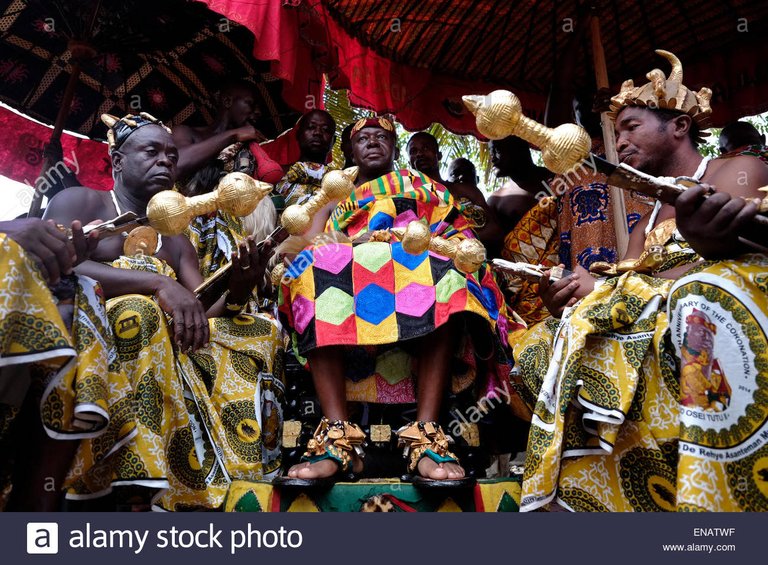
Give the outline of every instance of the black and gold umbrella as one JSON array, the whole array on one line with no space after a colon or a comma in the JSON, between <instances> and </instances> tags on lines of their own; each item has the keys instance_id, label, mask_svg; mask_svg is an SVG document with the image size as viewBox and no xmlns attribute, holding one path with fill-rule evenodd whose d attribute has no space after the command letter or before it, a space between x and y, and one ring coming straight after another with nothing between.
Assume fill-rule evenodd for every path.
<instances>
[{"instance_id":1,"label":"black and gold umbrella","mask_svg":"<svg viewBox=\"0 0 768 565\"><path fill-rule=\"evenodd\" d=\"M102 113L121 114L146 111L171 124L201 125L212 118L214 95L227 79L247 79L255 84L262 116L254 125L267 137L273 137L294 124L300 114L282 101L282 82L269 73L269 63L253 59L254 36L247 29L210 10L204 3L185 0L122 0L116 3L97 0L0 0L0 101L36 119L55 126L53 136L58 137L63 128L94 139L105 139L106 131L99 119Z\"/></svg>"}]
</instances>

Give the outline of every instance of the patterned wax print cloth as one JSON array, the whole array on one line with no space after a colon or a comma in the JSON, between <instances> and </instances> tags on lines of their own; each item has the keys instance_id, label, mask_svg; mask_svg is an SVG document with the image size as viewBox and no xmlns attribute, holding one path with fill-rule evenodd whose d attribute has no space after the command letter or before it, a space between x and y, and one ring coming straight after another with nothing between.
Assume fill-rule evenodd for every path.
<instances>
[{"instance_id":1,"label":"patterned wax print cloth","mask_svg":"<svg viewBox=\"0 0 768 565\"><path fill-rule=\"evenodd\" d=\"M682 511L749 512L768 511L768 257L760 254L749 254L732 261L710 262L695 268L673 285L668 302L671 339L680 367L679 439L677 473L677 509Z\"/></svg>"},{"instance_id":2,"label":"patterned wax print cloth","mask_svg":"<svg viewBox=\"0 0 768 565\"><path fill-rule=\"evenodd\" d=\"M483 359L494 358L490 378L507 382L509 367L503 349L507 344L507 323L501 293L487 264L474 273L466 274L457 270L450 259L429 251L414 256L405 252L400 242L369 241L357 244L334 237L330 233L299 253L287 270L281 286L280 310L293 331L296 354L303 356L316 347L339 345L367 347L367 351L348 353L359 361L348 365L348 399L378 402L414 402L411 359L401 351L408 347L407 341L431 333L456 313L472 313L477 323L471 340L465 335L455 360L453 391L465 389L472 383L476 373L475 349ZM337 206L326 225L326 232L340 232L352 239L369 231L405 226L414 219L426 222L432 233L448 239L474 237L464 217L446 188L416 171L395 171L359 186L348 199Z\"/></svg>"},{"instance_id":3,"label":"patterned wax print cloth","mask_svg":"<svg viewBox=\"0 0 768 565\"><path fill-rule=\"evenodd\" d=\"M630 272L609 279L564 313L561 320L548 319L530 329L515 346L515 356L527 394L522 396L535 409L528 444L521 502L522 512L548 506L553 501L573 511L674 511L676 507L680 390L674 353L668 338L668 320L665 306L673 281ZM659 271L699 259L675 233L668 219L653 229L667 234L667 262L659 267Z\"/></svg>"},{"instance_id":4,"label":"patterned wax print cloth","mask_svg":"<svg viewBox=\"0 0 768 565\"><path fill-rule=\"evenodd\" d=\"M309 162L303 162L299 161L290 166L283 178L275 185L274 192L282 196L285 202L285 206L297 204L302 204L308 200L320 187L322 179L325 173L332 169L327 165Z\"/></svg>"},{"instance_id":5,"label":"patterned wax print cloth","mask_svg":"<svg viewBox=\"0 0 768 565\"><path fill-rule=\"evenodd\" d=\"M242 314L233 318L209 319L210 346L188 355L175 350L166 315L149 296L127 295L108 300L107 306L110 328L114 336L120 368L131 380L138 431L136 437L120 449L109 462L85 476L75 477L69 482L69 498L87 498L108 492L112 486L133 485L158 489L154 501L157 507L169 510L216 509L222 504L230 482L235 479L255 480L274 476L281 464L279 441L284 393L282 380L283 343L277 327L271 318L257 314ZM113 266L175 275L169 266L155 257L136 256L117 259ZM82 444L77 460L86 460L103 449L99 441L87 441Z\"/></svg>"},{"instance_id":6,"label":"patterned wax print cloth","mask_svg":"<svg viewBox=\"0 0 768 565\"><path fill-rule=\"evenodd\" d=\"M196 216L192 221L186 233L197 252L201 275L206 279L214 274L230 260L232 252L236 251L238 246L246 237L241 218L219 211L214 213Z\"/></svg>"},{"instance_id":7,"label":"patterned wax print cloth","mask_svg":"<svg viewBox=\"0 0 768 565\"><path fill-rule=\"evenodd\" d=\"M200 272L205 280L215 274L230 261L231 255L248 236L243 225L243 219L221 211L209 214L196 216L192 221L185 233L197 252ZM273 321L277 322L277 314L276 305L271 296L260 299L255 288L244 308L244 312L253 312L270 313ZM260 209L256 208L254 213L258 213Z\"/></svg>"},{"instance_id":8,"label":"patterned wax print cloth","mask_svg":"<svg viewBox=\"0 0 768 565\"><path fill-rule=\"evenodd\" d=\"M581 166L565 174L556 176L550 184L550 188L558 197L557 219L559 236L559 260L567 269L573 270L577 264L588 270L591 264L597 261L615 263L623 258L617 255L615 219L612 212L611 194L604 174L595 172L591 167ZM652 209L653 202L644 196L633 192L624 192L624 199L627 225L630 233L635 224ZM593 141L592 153L598 155L605 153L601 139Z\"/></svg>"},{"instance_id":9,"label":"patterned wax print cloth","mask_svg":"<svg viewBox=\"0 0 768 565\"><path fill-rule=\"evenodd\" d=\"M97 283L86 277L68 277L74 292L61 299L55 297L44 281L37 266L18 244L4 234L0 234L0 273L2 277L2 291L0 295L0 443L4 456L0 471L0 507L4 506L5 495L9 494L9 471L14 459L8 450L13 434L27 435L24 430L14 430L14 421L28 391L40 398L40 411L45 432L52 438L66 440L97 438L104 447L101 457L82 462L79 472L84 472L116 449L136 433L130 408L131 392L127 379L115 367L116 352L109 336L103 295Z\"/></svg>"}]
</instances>

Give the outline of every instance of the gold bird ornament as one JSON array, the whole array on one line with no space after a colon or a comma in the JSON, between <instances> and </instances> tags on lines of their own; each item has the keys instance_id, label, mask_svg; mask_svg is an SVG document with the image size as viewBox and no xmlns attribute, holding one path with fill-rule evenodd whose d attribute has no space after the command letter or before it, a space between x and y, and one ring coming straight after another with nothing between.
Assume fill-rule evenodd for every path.
<instances>
[{"instance_id":1,"label":"gold bird ornament","mask_svg":"<svg viewBox=\"0 0 768 565\"><path fill-rule=\"evenodd\" d=\"M301 235L311 227L313 215L332 200L344 200L349 197L355 188L353 181L357 174L357 167L351 167L343 171L339 170L331 170L323 176L320 189L304 204L287 206L281 217L281 223L292 236Z\"/></svg>"}]
</instances>

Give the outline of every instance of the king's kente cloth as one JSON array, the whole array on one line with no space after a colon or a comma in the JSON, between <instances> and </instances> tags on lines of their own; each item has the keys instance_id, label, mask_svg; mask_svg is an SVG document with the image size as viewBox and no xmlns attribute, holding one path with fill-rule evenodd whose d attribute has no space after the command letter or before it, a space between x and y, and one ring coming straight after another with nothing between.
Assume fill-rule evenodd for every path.
<instances>
[{"instance_id":1,"label":"king's kente cloth","mask_svg":"<svg viewBox=\"0 0 768 565\"><path fill-rule=\"evenodd\" d=\"M353 361L348 373L348 399L378 402L410 402L414 401L410 362L395 345L429 334L447 322L453 315L469 313L479 322L478 342L484 343L483 357L497 356L494 377L506 382L508 375L507 360L496 345L507 343L507 325L501 293L487 264L474 273L466 274L456 270L451 259L429 251L412 256L396 241L369 241L354 244L350 241L370 231L407 226L410 221L419 220L428 224L432 234L448 239L458 239L475 236L446 188L416 171L395 171L357 187L351 196L336 207L326 225L327 239L320 238L298 254L286 272L281 289L281 312L294 332L295 350L302 357L315 348L335 345L354 346L378 346L377 355L349 353ZM471 340L464 340L455 365L453 390L460 390L470 385L475 375L474 356L470 349ZM347 238L330 237L333 232L341 232ZM365 357L368 362L354 362Z\"/></svg>"}]
</instances>

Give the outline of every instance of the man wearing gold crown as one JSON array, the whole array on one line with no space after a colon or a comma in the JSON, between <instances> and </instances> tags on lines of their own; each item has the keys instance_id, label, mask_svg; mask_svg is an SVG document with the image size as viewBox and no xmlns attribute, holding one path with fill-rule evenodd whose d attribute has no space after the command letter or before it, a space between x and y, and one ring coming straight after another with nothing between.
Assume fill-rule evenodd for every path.
<instances>
[{"instance_id":1,"label":"man wearing gold crown","mask_svg":"<svg viewBox=\"0 0 768 565\"><path fill-rule=\"evenodd\" d=\"M106 493L113 485L138 485L162 490L155 503L166 509L215 508L221 505L231 479L258 479L276 472L280 464L277 436L281 425L282 374L282 339L273 319L241 312L256 283L263 278L266 256L258 252L252 238L243 242L231 257L233 267L226 294L216 304L203 306L192 291L203 281L193 246L183 234L163 238L144 226L126 235L102 240L91 256L76 269L100 281L108 301L109 327L116 343L119 368L131 380L138 433L94 472L70 480L69 495L80 498ZM109 194L80 187L68 188L50 202L45 214L60 221L112 218L128 211L144 216L151 196L174 186L178 152L168 129L147 113L119 119L105 115L116 187ZM105 448L96 440L82 443L76 464L92 460Z\"/></svg>"},{"instance_id":2,"label":"man wearing gold crown","mask_svg":"<svg viewBox=\"0 0 768 565\"><path fill-rule=\"evenodd\" d=\"M473 273L461 273L448 257L429 251L411 255L389 232L419 220L430 226L427 235L454 241L475 237L446 187L413 170L394 171L396 139L393 123L384 118L360 119L351 130L352 153L358 168L355 191L344 201L331 204L315 216L315 227L327 217L326 234L301 250L286 271L281 284L281 311L293 330L297 354L307 357L324 417L307 448L303 462L292 467L278 483L299 486L364 471L365 461L360 455L365 436L357 425L349 422L347 400L393 403L417 402L416 421L398 431L400 442L408 452L407 469L422 486L466 484L464 470L449 447L449 440L437 422L441 402L448 386L457 391L469 388L475 375L476 354L488 362L491 382L503 382L509 370L500 342L507 342L503 299L485 262ZM478 349L470 348L469 327Z\"/></svg>"},{"instance_id":3,"label":"man wearing gold crown","mask_svg":"<svg viewBox=\"0 0 768 565\"><path fill-rule=\"evenodd\" d=\"M571 510L613 511L692 510L728 511L765 509L768 503L764 489L751 478L758 459L765 460L766 442L758 433L765 430L767 405L759 399L765 392L766 313L765 286L759 291L760 272L765 272L765 255L753 255L737 265L703 263L700 254L723 257L742 250L733 236L719 237L729 222L708 224L715 231L688 243L676 228L674 207L658 203L652 213L639 222L631 237L626 259L618 264L597 266L606 277L597 284L594 278L576 275L552 283L544 276L541 281L542 299L555 316L534 327L515 346L515 359L534 408L520 509L531 510L556 502ZM710 183L719 191L707 203L738 214L768 181L768 169L757 159L744 156L711 161L700 156L695 146L710 115L708 88L695 93L683 86L682 65L672 53L658 51L673 64L669 79L658 68L647 75L650 82L637 88L628 80L612 102L620 160L629 166L659 177L690 177L693 183ZM696 335L694 308L710 317L717 330L712 350ZM709 377L710 385L701 389L703 406L681 404L681 386L691 393L698 370ZM686 226L714 218L713 212L694 219L691 214L684 218ZM702 269L718 271L705 285L695 273ZM680 355L683 343L700 347L696 355ZM709 252L713 242L729 251ZM694 186L690 199L703 189ZM737 390L736 382L745 383L744 391Z\"/></svg>"}]
</instances>

